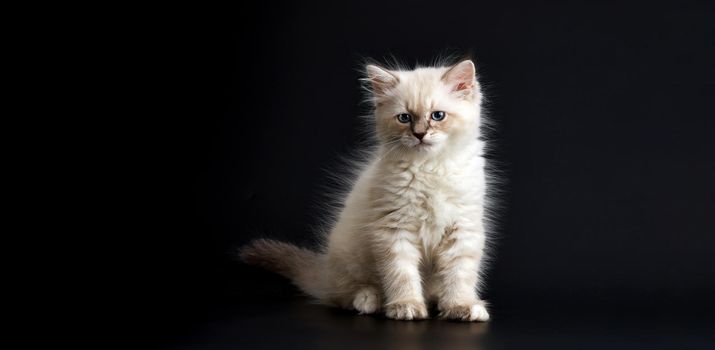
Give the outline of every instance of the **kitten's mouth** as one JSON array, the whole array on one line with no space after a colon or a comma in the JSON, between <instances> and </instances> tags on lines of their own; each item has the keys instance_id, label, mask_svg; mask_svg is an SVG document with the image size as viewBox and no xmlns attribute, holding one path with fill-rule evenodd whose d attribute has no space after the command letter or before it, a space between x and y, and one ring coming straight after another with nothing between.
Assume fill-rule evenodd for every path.
<instances>
[{"instance_id":1,"label":"kitten's mouth","mask_svg":"<svg viewBox=\"0 0 715 350\"><path fill-rule=\"evenodd\" d=\"M422 141L421 141L413 147L420 149L425 149L430 148L433 144L428 142Z\"/></svg>"}]
</instances>

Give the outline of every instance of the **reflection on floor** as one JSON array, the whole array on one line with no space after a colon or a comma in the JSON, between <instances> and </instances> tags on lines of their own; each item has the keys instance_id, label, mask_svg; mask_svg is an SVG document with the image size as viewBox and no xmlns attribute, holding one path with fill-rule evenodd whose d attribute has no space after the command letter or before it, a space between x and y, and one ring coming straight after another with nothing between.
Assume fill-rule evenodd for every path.
<instances>
[{"instance_id":1,"label":"reflection on floor","mask_svg":"<svg viewBox=\"0 0 715 350\"><path fill-rule=\"evenodd\" d=\"M494 309L489 323L467 323L430 320L415 322L394 321L378 316L360 316L350 312L311 304L305 300L297 299L291 301L257 302L228 307L222 316L191 329L163 348L170 349L281 349L299 348L320 349L364 349L385 348L398 350L443 349L687 349L715 349L715 336L711 330L715 328L712 321L642 319L636 316L615 318L604 316L545 313Z\"/></svg>"}]
</instances>

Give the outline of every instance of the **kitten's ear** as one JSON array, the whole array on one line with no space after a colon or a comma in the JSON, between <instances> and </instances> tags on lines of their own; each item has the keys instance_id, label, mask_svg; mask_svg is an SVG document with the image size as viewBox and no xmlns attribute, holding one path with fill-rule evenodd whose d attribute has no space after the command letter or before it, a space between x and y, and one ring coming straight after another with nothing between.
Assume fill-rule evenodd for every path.
<instances>
[{"instance_id":1,"label":"kitten's ear","mask_svg":"<svg viewBox=\"0 0 715 350\"><path fill-rule=\"evenodd\" d=\"M474 63L470 60L464 60L449 69L442 77L444 83L451 88L451 91L457 93L461 96L471 96L477 85L476 76L476 69Z\"/></svg>"},{"instance_id":2,"label":"kitten's ear","mask_svg":"<svg viewBox=\"0 0 715 350\"><path fill-rule=\"evenodd\" d=\"M376 95L380 95L384 93L388 90L394 87L399 81L396 75L389 71L375 65L366 65L366 70L367 76L365 80L369 81L372 87L372 92Z\"/></svg>"}]
</instances>

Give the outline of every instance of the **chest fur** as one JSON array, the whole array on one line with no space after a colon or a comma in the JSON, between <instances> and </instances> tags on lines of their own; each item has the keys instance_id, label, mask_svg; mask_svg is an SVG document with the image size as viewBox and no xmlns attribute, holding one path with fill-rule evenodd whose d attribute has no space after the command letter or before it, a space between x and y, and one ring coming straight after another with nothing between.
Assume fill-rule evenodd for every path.
<instances>
[{"instance_id":1,"label":"chest fur","mask_svg":"<svg viewBox=\"0 0 715 350\"><path fill-rule=\"evenodd\" d=\"M424 164L398 164L381 172L371 195L376 212L386 225L398 229L408 230L418 235L426 249L438 245L445 231L465 220L478 220L480 213L484 190L483 174L479 162L477 160L459 164L454 163Z\"/></svg>"}]
</instances>

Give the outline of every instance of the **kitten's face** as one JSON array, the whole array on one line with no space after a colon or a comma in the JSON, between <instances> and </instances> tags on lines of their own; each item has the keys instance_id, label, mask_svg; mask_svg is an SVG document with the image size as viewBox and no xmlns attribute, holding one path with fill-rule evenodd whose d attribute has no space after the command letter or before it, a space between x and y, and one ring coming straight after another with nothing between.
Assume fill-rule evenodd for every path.
<instances>
[{"instance_id":1,"label":"kitten's face","mask_svg":"<svg viewBox=\"0 0 715 350\"><path fill-rule=\"evenodd\" d=\"M378 137L388 150L398 148L414 152L435 152L470 137L475 137L479 123L479 112L480 94L475 77L475 69L472 61L464 61L452 67L430 68L421 68L411 71L390 71L371 65L367 67L369 79L373 88L373 96L376 108L375 113Z\"/></svg>"}]
</instances>

